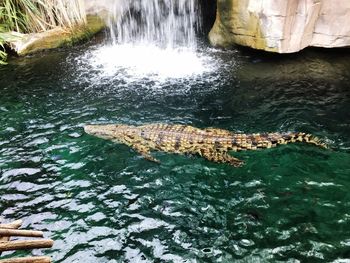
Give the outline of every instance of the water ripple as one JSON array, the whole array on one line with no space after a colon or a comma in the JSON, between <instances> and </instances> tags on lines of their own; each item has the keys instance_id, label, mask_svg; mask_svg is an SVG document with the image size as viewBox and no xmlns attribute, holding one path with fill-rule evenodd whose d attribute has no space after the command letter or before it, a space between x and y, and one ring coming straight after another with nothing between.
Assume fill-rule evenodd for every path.
<instances>
[{"instance_id":1,"label":"water ripple","mask_svg":"<svg viewBox=\"0 0 350 263\"><path fill-rule=\"evenodd\" d=\"M133 71L128 74L116 68L103 77L103 63L92 65L87 62L101 46L84 46L70 52L60 50L17 60L1 71L2 79L0 103L0 219L10 220L24 218L24 227L42 230L56 241L53 249L44 251L57 262L80 262L82 257L87 262L218 262L294 261L341 262L348 259L350 214L349 177L350 171L349 152L350 142L349 105L349 55L326 55L312 51L291 57L278 58L244 51L203 49L203 57L208 56L213 64L201 75L163 81L152 78L129 78ZM183 123L201 127L214 126L234 131L253 132L301 130L329 139L332 149L326 150L302 144L288 145L269 150L237 153L238 158L245 160L246 165L238 169L208 162L200 157L178 155L156 152L154 156L162 162L158 165L148 162L127 147L86 135L82 127L87 123L124 123L136 125L151 122ZM14 255L7 251L6 257Z\"/></svg>"}]
</instances>

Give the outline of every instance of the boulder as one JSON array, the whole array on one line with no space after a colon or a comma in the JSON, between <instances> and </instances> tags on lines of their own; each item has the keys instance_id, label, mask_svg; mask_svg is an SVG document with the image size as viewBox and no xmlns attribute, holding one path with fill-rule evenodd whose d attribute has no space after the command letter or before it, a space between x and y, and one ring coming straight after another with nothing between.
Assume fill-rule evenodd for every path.
<instances>
[{"instance_id":1,"label":"boulder","mask_svg":"<svg viewBox=\"0 0 350 263\"><path fill-rule=\"evenodd\" d=\"M18 55L23 56L35 53L44 50L56 48L65 46L69 46L73 44L88 38L102 30L105 26L104 22L99 16L95 15L87 15L87 24L82 26L77 26L73 28L69 29L64 29L60 27L55 28L50 30L38 33L24 34L13 32L2 34L7 39L7 43Z\"/></svg>"},{"instance_id":2,"label":"boulder","mask_svg":"<svg viewBox=\"0 0 350 263\"><path fill-rule=\"evenodd\" d=\"M237 44L263 50L281 53L289 53L296 52L308 46L327 47L343 47L350 46L350 1L337 0L240 0L217 0L217 15L215 23L209 34L209 39L212 45L217 46L226 47L233 44Z\"/></svg>"}]
</instances>

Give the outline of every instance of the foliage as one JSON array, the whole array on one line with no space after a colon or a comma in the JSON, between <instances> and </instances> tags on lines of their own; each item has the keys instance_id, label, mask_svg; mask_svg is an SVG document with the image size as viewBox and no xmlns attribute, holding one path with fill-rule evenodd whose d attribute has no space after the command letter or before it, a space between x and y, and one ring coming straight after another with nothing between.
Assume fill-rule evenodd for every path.
<instances>
[{"instance_id":1,"label":"foliage","mask_svg":"<svg viewBox=\"0 0 350 263\"><path fill-rule=\"evenodd\" d=\"M22 9L26 15L27 21L26 25L27 31L32 32L36 32L45 31L53 28L59 26L65 28L70 28L78 24L84 24L86 21L86 17L84 4L83 0L36 0L34 5L32 1L26 0L22 0ZM25 2L31 2L27 3L23 4Z\"/></svg>"},{"instance_id":2,"label":"foliage","mask_svg":"<svg viewBox=\"0 0 350 263\"><path fill-rule=\"evenodd\" d=\"M84 0L5 0L0 0L0 23L7 27L10 30L25 33L39 32L48 30L58 26L65 28L69 28L77 24L82 24L86 22L86 17L84 4Z\"/></svg>"},{"instance_id":3,"label":"foliage","mask_svg":"<svg viewBox=\"0 0 350 263\"><path fill-rule=\"evenodd\" d=\"M2 65L6 64L7 54L5 50L4 43L1 38L0 41L0 65Z\"/></svg>"},{"instance_id":4,"label":"foliage","mask_svg":"<svg viewBox=\"0 0 350 263\"><path fill-rule=\"evenodd\" d=\"M5 40L2 35L1 33L4 32L4 28L0 23L0 65L6 64L7 55L5 51Z\"/></svg>"},{"instance_id":5,"label":"foliage","mask_svg":"<svg viewBox=\"0 0 350 263\"><path fill-rule=\"evenodd\" d=\"M4 45L6 41L1 34L3 32L14 31L22 33L33 33L46 31L59 26L65 28L71 28L76 25L85 24L86 22L86 15L85 11L84 0L0 0L0 65L3 64L6 59L6 55Z\"/></svg>"}]
</instances>

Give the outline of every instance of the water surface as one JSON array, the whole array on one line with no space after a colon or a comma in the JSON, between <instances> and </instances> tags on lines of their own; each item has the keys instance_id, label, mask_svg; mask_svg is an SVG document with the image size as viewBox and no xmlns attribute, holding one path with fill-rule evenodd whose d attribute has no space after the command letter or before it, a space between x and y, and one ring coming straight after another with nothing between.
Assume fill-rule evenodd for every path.
<instances>
[{"instance_id":1,"label":"water surface","mask_svg":"<svg viewBox=\"0 0 350 263\"><path fill-rule=\"evenodd\" d=\"M293 55L278 56L238 49L226 50L214 50L203 44L198 53L184 59L185 71L174 67L174 76L169 69L157 66L150 71L136 70L132 64L124 68L117 62L110 64L110 58L119 58L98 40L72 49L51 51L31 57L13 59L8 66L0 68L0 193L0 217L7 220L24 218L24 227L45 231L48 236L56 241L53 249L33 253L51 255L55 262L217 262L287 261L292 262L344 262L350 259L350 113L350 53L346 50L335 51L309 50ZM123 123L135 125L153 122L181 123L200 127L217 127L239 132L302 131L312 133L326 140L332 149L327 150L304 144L289 145L267 150L238 153L237 157L245 160L246 165L241 168L212 163L198 157L192 157L156 152L154 156L161 161L160 165L148 162L127 147L84 134L82 126L88 123ZM195 62L198 67L188 67L189 62ZM5 256L23 255L19 252Z\"/></svg>"}]
</instances>

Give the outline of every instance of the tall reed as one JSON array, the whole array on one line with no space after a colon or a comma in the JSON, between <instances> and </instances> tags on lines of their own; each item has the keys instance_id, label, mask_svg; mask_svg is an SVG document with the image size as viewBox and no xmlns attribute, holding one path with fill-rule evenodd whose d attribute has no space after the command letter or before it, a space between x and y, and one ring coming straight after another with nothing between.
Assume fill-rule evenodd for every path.
<instances>
[{"instance_id":1,"label":"tall reed","mask_svg":"<svg viewBox=\"0 0 350 263\"><path fill-rule=\"evenodd\" d=\"M1 33L1 32L12 31L23 33L34 33L47 31L56 27L60 27L69 29L77 25L81 25L86 23L86 17L84 0L0 0L0 63L3 64L6 57L4 45L6 41Z\"/></svg>"},{"instance_id":2,"label":"tall reed","mask_svg":"<svg viewBox=\"0 0 350 263\"><path fill-rule=\"evenodd\" d=\"M5 41L0 34L0 65L2 65L6 64L7 54L5 50Z\"/></svg>"},{"instance_id":3,"label":"tall reed","mask_svg":"<svg viewBox=\"0 0 350 263\"><path fill-rule=\"evenodd\" d=\"M58 26L65 28L72 28L73 26L86 23L86 17L84 1L82 0L37 0L33 1L25 0L21 0L22 3L21 8L25 14L27 18L27 24L26 22L27 31L32 32L40 32L48 30ZM32 3L25 3L30 2Z\"/></svg>"}]
</instances>

